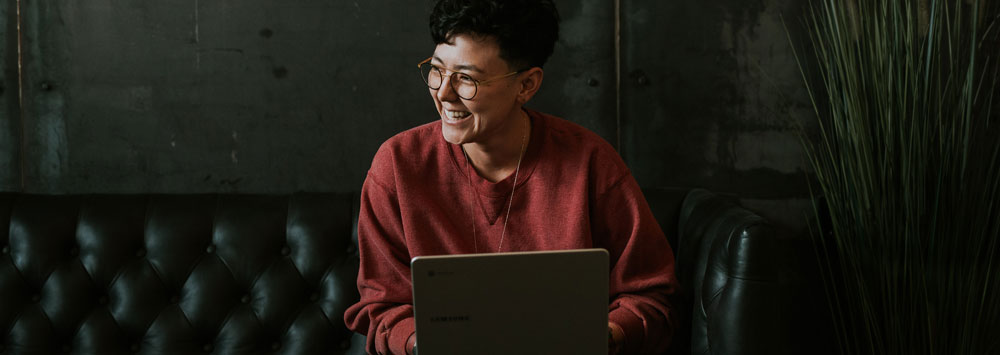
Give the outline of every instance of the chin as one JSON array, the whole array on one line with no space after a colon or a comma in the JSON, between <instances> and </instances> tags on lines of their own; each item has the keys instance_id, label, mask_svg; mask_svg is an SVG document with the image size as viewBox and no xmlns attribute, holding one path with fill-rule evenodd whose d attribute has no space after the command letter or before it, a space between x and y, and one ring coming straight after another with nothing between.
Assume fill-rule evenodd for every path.
<instances>
[{"instance_id":1,"label":"chin","mask_svg":"<svg viewBox=\"0 0 1000 355\"><path fill-rule=\"evenodd\" d=\"M473 117L470 116L466 121L456 125L449 123L446 118L442 118L441 127L443 137L448 142L454 144L462 144L471 143L475 135L474 127L477 126L474 124Z\"/></svg>"},{"instance_id":2,"label":"chin","mask_svg":"<svg viewBox=\"0 0 1000 355\"><path fill-rule=\"evenodd\" d=\"M446 126L442 130L442 135L445 141L452 144L462 144L467 143L465 135L459 132L449 132L449 130Z\"/></svg>"}]
</instances>

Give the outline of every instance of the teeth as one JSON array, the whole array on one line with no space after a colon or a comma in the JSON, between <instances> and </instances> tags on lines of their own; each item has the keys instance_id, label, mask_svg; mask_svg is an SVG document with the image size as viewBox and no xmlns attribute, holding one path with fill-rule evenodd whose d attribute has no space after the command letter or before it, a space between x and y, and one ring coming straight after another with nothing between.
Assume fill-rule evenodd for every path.
<instances>
[{"instance_id":1,"label":"teeth","mask_svg":"<svg viewBox=\"0 0 1000 355\"><path fill-rule=\"evenodd\" d=\"M462 112L450 111L446 110L446 113L449 118L456 119L464 118L472 114L469 112Z\"/></svg>"}]
</instances>

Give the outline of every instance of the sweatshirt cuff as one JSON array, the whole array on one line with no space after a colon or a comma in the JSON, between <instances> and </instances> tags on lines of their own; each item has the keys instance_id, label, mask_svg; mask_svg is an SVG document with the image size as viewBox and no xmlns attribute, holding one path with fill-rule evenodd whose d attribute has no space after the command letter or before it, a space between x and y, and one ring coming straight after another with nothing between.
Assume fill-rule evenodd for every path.
<instances>
[{"instance_id":1,"label":"sweatshirt cuff","mask_svg":"<svg viewBox=\"0 0 1000 355\"><path fill-rule=\"evenodd\" d=\"M638 353L644 340L645 329L644 328L643 320L630 311L624 308L616 308L609 313L609 322L615 323L621 327L624 333L624 339L623 354L634 354Z\"/></svg>"},{"instance_id":2,"label":"sweatshirt cuff","mask_svg":"<svg viewBox=\"0 0 1000 355\"><path fill-rule=\"evenodd\" d=\"M391 330L389 340L389 348L392 354L401 354L399 355L407 354L406 347L406 342L411 335L415 333L415 322L413 317L409 317L398 322Z\"/></svg>"}]
</instances>

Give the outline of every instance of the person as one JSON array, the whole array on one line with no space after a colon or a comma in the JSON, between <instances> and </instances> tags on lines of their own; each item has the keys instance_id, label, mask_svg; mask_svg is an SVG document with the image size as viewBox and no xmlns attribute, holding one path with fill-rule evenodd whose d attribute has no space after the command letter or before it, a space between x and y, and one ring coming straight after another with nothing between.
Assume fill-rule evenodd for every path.
<instances>
[{"instance_id":1,"label":"person","mask_svg":"<svg viewBox=\"0 0 1000 355\"><path fill-rule=\"evenodd\" d=\"M348 328L367 335L367 352L382 354L411 354L416 343L409 262L415 256L428 255L592 248L604 248L610 253L609 353L662 353L669 343L674 326L668 298L677 287L672 250L653 216L633 176L613 147L593 132L561 118L524 108L543 83L545 64L557 42L559 15L552 0L439 0L430 15L430 31L436 46L432 56L418 65L440 118L398 134L381 144L362 187L358 234L361 263L357 283L361 299L344 313Z\"/></svg>"}]
</instances>

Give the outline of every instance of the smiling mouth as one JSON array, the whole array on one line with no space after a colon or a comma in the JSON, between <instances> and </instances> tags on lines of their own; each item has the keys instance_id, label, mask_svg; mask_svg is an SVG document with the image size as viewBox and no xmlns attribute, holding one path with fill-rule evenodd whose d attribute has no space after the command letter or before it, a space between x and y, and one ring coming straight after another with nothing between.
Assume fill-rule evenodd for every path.
<instances>
[{"instance_id":1,"label":"smiling mouth","mask_svg":"<svg viewBox=\"0 0 1000 355\"><path fill-rule=\"evenodd\" d=\"M472 114L470 112L462 111L455 111L445 110L445 114L450 120L455 121L463 119L468 117Z\"/></svg>"}]
</instances>

